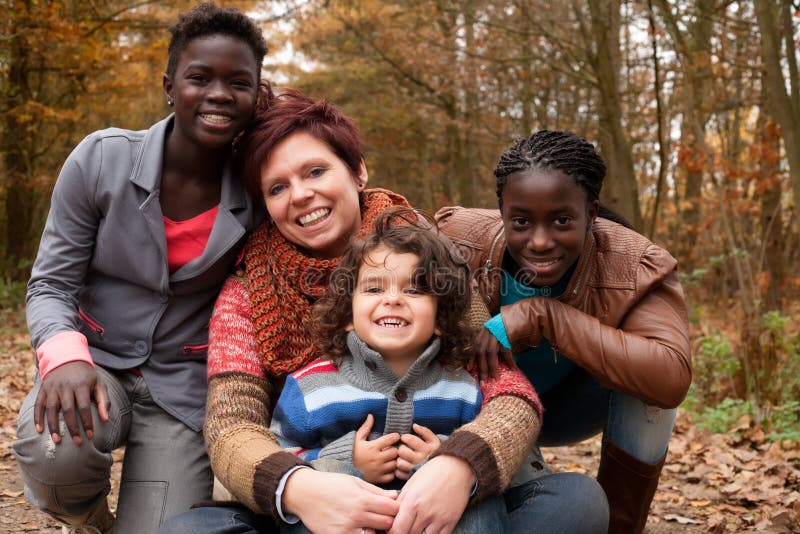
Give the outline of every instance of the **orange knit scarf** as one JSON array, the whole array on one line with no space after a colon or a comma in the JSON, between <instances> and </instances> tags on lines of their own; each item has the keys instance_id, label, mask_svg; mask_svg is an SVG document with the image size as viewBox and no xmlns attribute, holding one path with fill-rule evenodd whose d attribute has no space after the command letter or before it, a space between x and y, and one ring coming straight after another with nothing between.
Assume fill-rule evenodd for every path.
<instances>
[{"instance_id":1,"label":"orange knit scarf","mask_svg":"<svg viewBox=\"0 0 800 534\"><path fill-rule=\"evenodd\" d=\"M342 258L326 260L312 258L287 241L270 221L265 221L250 237L245 250L246 275L256 342L260 350L262 364L268 376L281 378L313 360L316 356L309 331L312 306L328 288L330 275ZM372 189L363 192L361 213L362 223L356 237L365 237L373 231L375 220L380 213L393 206L410 207L405 198L390 191L381 189Z\"/></svg>"}]
</instances>

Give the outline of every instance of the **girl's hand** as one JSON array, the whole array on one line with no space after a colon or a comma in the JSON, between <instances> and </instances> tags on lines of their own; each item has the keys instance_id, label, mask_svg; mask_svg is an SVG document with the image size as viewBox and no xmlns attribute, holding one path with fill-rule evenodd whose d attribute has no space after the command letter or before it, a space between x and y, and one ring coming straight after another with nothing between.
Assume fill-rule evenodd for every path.
<instances>
[{"instance_id":1,"label":"girl's hand","mask_svg":"<svg viewBox=\"0 0 800 534\"><path fill-rule=\"evenodd\" d=\"M428 459L430 455L440 447L441 442L437 435L426 427L415 423L412 428L416 434L404 434L399 438L402 443L398 449L397 467L393 475L403 480L408 480L411 469L418 464Z\"/></svg>"},{"instance_id":2,"label":"girl's hand","mask_svg":"<svg viewBox=\"0 0 800 534\"><path fill-rule=\"evenodd\" d=\"M389 530L399 509L396 491L384 490L355 477L336 473L327 473L305 468L297 470L288 477L282 498L282 508L284 512L299 516L306 528L313 532L322 532L336 534L359 534L363 528L367 532L378 530Z\"/></svg>"},{"instance_id":3,"label":"girl's hand","mask_svg":"<svg viewBox=\"0 0 800 534\"><path fill-rule=\"evenodd\" d=\"M92 440L94 433L91 406L92 397L94 398L100 419L106 423L109 419L110 402L105 384L98 380L97 371L90 365L82 360L63 364L51 371L43 380L34 404L34 421L37 432L43 432L45 418L54 444L60 443L59 412L63 414L65 424L75 444L80 446L82 442L79 420L88 438Z\"/></svg>"},{"instance_id":4,"label":"girl's hand","mask_svg":"<svg viewBox=\"0 0 800 534\"><path fill-rule=\"evenodd\" d=\"M368 437L374 423L373 414L369 414L356 433L353 449L353 464L363 474L366 481L372 483L387 483L394 479L397 467L398 449L394 446L401 438L398 433L393 433L382 436L369 442Z\"/></svg>"},{"instance_id":5,"label":"girl's hand","mask_svg":"<svg viewBox=\"0 0 800 534\"><path fill-rule=\"evenodd\" d=\"M410 478L397 498L400 505L400 509L388 534L420 534L427 529L428 533L440 533L449 534L457 524L466 508L476 477L471 467L465 461L453 456L441 455L428 461Z\"/></svg>"},{"instance_id":6,"label":"girl's hand","mask_svg":"<svg viewBox=\"0 0 800 534\"><path fill-rule=\"evenodd\" d=\"M486 380L490 378L497 378L500 358L511 368L514 369L518 368L511 352L501 345L494 335L487 328L482 328L476 336L474 354L468 366L469 370L473 371L477 365L480 380Z\"/></svg>"}]
</instances>

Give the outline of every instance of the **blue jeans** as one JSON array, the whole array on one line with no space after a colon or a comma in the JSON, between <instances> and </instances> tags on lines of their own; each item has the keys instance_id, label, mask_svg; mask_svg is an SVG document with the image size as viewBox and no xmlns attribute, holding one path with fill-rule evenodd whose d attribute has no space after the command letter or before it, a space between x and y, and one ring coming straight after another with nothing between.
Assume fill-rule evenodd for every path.
<instances>
[{"instance_id":1,"label":"blue jeans","mask_svg":"<svg viewBox=\"0 0 800 534\"><path fill-rule=\"evenodd\" d=\"M501 498L493 497L474 507L468 508L454 532L462 533L521 533L534 532L538 534L599 534L606 531L608 524L608 506L603 491L594 479L575 473L560 473L545 476L507 491L504 496L506 512ZM197 508L176 516L162 525L159 534L257 534L285 532L308 532L301 523L279 529L270 519L255 513L243 507L228 507L220 506Z\"/></svg>"},{"instance_id":2,"label":"blue jeans","mask_svg":"<svg viewBox=\"0 0 800 534\"><path fill-rule=\"evenodd\" d=\"M483 534L497 532L506 532L507 516L503 499L496 495L474 506L468 507L454 529L452 534ZM280 528L281 534L310 534L309 530L300 522L293 525L286 525Z\"/></svg>"},{"instance_id":3,"label":"blue jeans","mask_svg":"<svg viewBox=\"0 0 800 534\"><path fill-rule=\"evenodd\" d=\"M277 530L273 523L266 518L243 509L224 508L200 508L180 516L159 530L163 534L170 532L212 532L220 534L224 533L228 534ZM503 497L495 496L466 509L454 530L454 534L483 534L489 532L502 532L506 530L507 518ZM360 476L358 470L349 462L326 459L319 459L311 462L315 469L346 474L353 476ZM310 532L302 523L302 521L291 525L285 524L280 527L281 534L306 534Z\"/></svg>"},{"instance_id":4,"label":"blue jeans","mask_svg":"<svg viewBox=\"0 0 800 534\"><path fill-rule=\"evenodd\" d=\"M221 506L197 508L174 517L163 525L157 533L162 534L193 534L201 532L207 534L257 534L262 533L305 534L309 532L302 523L277 527L269 518L257 514L243 507L230 507ZM479 534L504 532L507 519L504 502L501 497L494 497L467 509L453 532L457 534Z\"/></svg>"},{"instance_id":5,"label":"blue jeans","mask_svg":"<svg viewBox=\"0 0 800 534\"><path fill-rule=\"evenodd\" d=\"M508 516L508 527L505 532L516 534L528 533L545 534L601 534L607 532L609 521L609 508L604 491L594 479L578 473L565 472L545 475L518 486L509 488L504 495ZM486 532L499 532L496 530L490 530Z\"/></svg>"},{"instance_id":6,"label":"blue jeans","mask_svg":"<svg viewBox=\"0 0 800 534\"><path fill-rule=\"evenodd\" d=\"M585 370L578 368L554 390L540 396L546 412L544 423L538 442L539 446L562 446L576 443L603 432L603 438L612 442L632 456L646 463L655 464L666 454L676 415L676 409L661 409L629 395L604 388Z\"/></svg>"}]
</instances>

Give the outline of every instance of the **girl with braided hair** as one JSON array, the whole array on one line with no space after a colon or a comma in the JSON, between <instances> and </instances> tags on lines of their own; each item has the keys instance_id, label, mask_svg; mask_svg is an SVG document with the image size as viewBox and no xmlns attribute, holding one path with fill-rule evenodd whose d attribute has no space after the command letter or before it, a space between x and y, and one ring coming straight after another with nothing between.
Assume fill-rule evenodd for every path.
<instances>
[{"instance_id":1,"label":"girl with braided hair","mask_svg":"<svg viewBox=\"0 0 800 534\"><path fill-rule=\"evenodd\" d=\"M522 368L540 395L547 415L537 445L558 446L577 442L603 431L603 439L598 480L606 492L611 512L609 532L626 534L643 531L666 454L677 407L687 392L691 379L687 313L682 290L676 275L676 260L666 251L629 228L624 220L598 202L606 167L592 144L568 131L542 131L518 140L502 154L495 172L499 211L444 207L436 216L442 231L458 244L470 263L481 293L493 316L487 320L475 343L481 375L493 374L499 357ZM505 495L513 523L520 499L513 488Z\"/></svg>"}]
</instances>

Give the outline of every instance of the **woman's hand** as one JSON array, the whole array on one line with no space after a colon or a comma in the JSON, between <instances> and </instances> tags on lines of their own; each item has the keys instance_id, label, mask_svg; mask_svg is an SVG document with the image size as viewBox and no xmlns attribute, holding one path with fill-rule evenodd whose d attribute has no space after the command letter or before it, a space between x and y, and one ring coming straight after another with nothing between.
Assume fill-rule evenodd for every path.
<instances>
[{"instance_id":1,"label":"woman's hand","mask_svg":"<svg viewBox=\"0 0 800 534\"><path fill-rule=\"evenodd\" d=\"M399 433L388 434L371 441L367 440L374 423L373 414L369 414L356 433L353 449L353 464L363 474L366 481L372 483L387 483L394 479L398 458L398 449L394 446L401 438Z\"/></svg>"},{"instance_id":2,"label":"woman's hand","mask_svg":"<svg viewBox=\"0 0 800 534\"><path fill-rule=\"evenodd\" d=\"M367 532L378 530L389 530L399 509L396 490L384 490L355 477L336 473L327 473L306 468L297 470L289 476L282 497L282 511L299 516L304 525L312 532L359 534L363 528Z\"/></svg>"},{"instance_id":3,"label":"woman's hand","mask_svg":"<svg viewBox=\"0 0 800 534\"><path fill-rule=\"evenodd\" d=\"M510 351L501 345L495 336L487 328L482 328L476 336L474 354L468 366L470 370L474 370L477 364L480 380L486 380L490 378L497 378L500 358L512 369L518 368Z\"/></svg>"},{"instance_id":4,"label":"woman's hand","mask_svg":"<svg viewBox=\"0 0 800 534\"><path fill-rule=\"evenodd\" d=\"M398 452L397 466L393 476L403 480L408 480L410 471L418 464L428 459L430 455L440 447L441 442L437 435L426 427L415 423L412 427L416 434L404 434L400 437L401 445L397 450Z\"/></svg>"},{"instance_id":5,"label":"woman's hand","mask_svg":"<svg viewBox=\"0 0 800 534\"><path fill-rule=\"evenodd\" d=\"M88 439L94 436L91 406L92 397L96 402L100 419L106 423L109 419L110 402L105 384L98 379L96 369L82 360L64 364L52 370L42 381L34 406L34 421L37 432L44 432L43 422L45 418L54 443L59 443L61 439L59 424L59 412L63 413L64 421L75 445L81 445L82 439L78 422L79 417Z\"/></svg>"},{"instance_id":6,"label":"woman's hand","mask_svg":"<svg viewBox=\"0 0 800 534\"><path fill-rule=\"evenodd\" d=\"M407 482L397 499L400 505L400 509L388 534L420 534L425 531L429 534L449 534L457 524L466 508L476 477L471 467L463 460L454 456L440 455L428 461Z\"/></svg>"}]
</instances>

